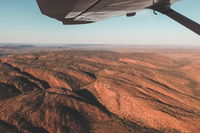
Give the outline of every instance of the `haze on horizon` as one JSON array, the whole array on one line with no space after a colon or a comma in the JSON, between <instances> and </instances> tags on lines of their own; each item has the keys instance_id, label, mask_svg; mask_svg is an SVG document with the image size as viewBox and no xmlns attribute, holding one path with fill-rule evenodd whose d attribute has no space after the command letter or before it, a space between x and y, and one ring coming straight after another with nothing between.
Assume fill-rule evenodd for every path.
<instances>
[{"instance_id":1,"label":"haze on horizon","mask_svg":"<svg viewBox=\"0 0 200 133\"><path fill-rule=\"evenodd\" d=\"M124 16L109 19L92 24L71 26L68 25L64 26L59 22L45 16L41 14L37 5L36 0L20 0L22 1L14 0L2 0L0 7L0 30L0 43L46 43L83 44L146 44L177 45L179 44L184 45L200 45L200 37L191 31L176 22L161 14L156 15L155 16L151 10L147 10L139 12L135 17L128 18ZM199 4L200 6L200 1L196 0L181 0L172 6L172 7L181 13L199 23L200 23L199 15L200 13Z\"/></svg>"}]
</instances>

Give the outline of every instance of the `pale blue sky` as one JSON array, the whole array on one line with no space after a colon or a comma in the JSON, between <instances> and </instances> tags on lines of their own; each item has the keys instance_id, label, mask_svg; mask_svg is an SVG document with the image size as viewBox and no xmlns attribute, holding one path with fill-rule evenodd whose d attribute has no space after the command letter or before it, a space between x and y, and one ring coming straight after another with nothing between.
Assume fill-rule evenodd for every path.
<instances>
[{"instance_id":1,"label":"pale blue sky","mask_svg":"<svg viewBox=\"0 0 200 133\"><path fill-rule=\"evenodd\" d=\"M118 17L106 20L91 24L83 25L78 25L74 26L64 25L58 21L50 18L41 14L35 0L0 0L0 43L66 43L107 44L168 44L170 45L175 44L179 44L200 45L200 37L191 31L172 20L162 14L154 15L151 10L147 10L140 12L134 17L128 18L124 16L122 17ZM200 23L200 0L181 0L172 6L174 9L199 23Z\"/></svg>"}]
</instances>

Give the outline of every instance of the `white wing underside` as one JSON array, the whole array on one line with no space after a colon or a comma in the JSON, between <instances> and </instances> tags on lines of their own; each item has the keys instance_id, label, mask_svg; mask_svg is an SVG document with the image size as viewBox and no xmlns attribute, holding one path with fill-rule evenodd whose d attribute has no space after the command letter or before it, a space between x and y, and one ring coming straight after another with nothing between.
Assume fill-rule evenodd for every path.
<instances>
[{"instance_id":1,"label":"white wing underside","mask_svg":"<svg viewBox=\"0 0 200 133\"><path fill-rule=\"evenodd\" d=\"M39 6L41 11L43 14L56 19L63 22L63 24L69 25L70 24L82 24L91 23L105 19L113 17L126 15L129 16L134 16L137 11L147 9L147 8L155 10L162 13L183 25L189 29L200 35L200 25L197 23L177 12L170 8L171 4L179 0L37 0Z\"/></svg>"},{"instance_id":2,"label":"white wing underside","mask_svg":"<svg viewBox=\"0 0 200 133\"><path fill-rule=\"evenodd\" d=\"M77 4L72 10L72 11L65 16L65 18L74 18L75 21L98 21L109 18L118 16L122 16L128 13L131 13L136 12L140 10L142 10L148 7L153 5L155 3L159 2L159 0L154 0L156 1L150 0L99 0L79 0ZM91 6L98 2L100 2L91 8L89 7ZM172 3L178 0L172 0L171 3ZM84 3L91 3L89 4L85 4L84 6Z\"/></svg>"}]
</instances>

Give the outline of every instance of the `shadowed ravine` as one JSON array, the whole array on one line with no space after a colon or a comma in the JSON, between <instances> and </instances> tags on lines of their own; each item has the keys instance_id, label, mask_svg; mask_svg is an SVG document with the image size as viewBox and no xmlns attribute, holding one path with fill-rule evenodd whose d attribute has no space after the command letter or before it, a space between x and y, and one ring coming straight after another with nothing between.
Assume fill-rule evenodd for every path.
<instances>
[{"instance_id":1,"label":"shadowed ravine","mask_svg":"<svg viewBox=\"0 0 200 133\"><path fill-rule=\"evenodd\" d=\"M200 58L200 54L186 53L179 53L174 51L169 55L163 52L133 52L126 53L102 51L92 51L66 50L65 51L37 52L27 54L9 55L0 57L0 133L97 133L176 133L180 132L197 133L200 131Z\"/></svg>"}]
</instances>

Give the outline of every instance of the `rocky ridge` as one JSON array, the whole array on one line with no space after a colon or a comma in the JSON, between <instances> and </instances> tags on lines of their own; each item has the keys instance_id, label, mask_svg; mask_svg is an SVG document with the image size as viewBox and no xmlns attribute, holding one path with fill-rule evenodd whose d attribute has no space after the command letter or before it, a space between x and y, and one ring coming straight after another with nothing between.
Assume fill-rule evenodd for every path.
<instances>
[{"instance_id":1,"label":"rocky ridge","mask_svg":"<svg viewBox=\"0 0 200 133\"><path fill-rule=\"evenodd\" d=\"M0 132L17 133L33 133L37 132L44 133L103 133L107 132L111 133L150 132L189 132L196 133L200 130L199 126L200 118L200 84L198 73L200 73L199 69L200 55L179 57L175 56L169 56L156 52L125 53L102 51L89 51L67 50L65 51L38 52L27 54L10 55L0 58Z\"/></svg>"}]
</instances>

